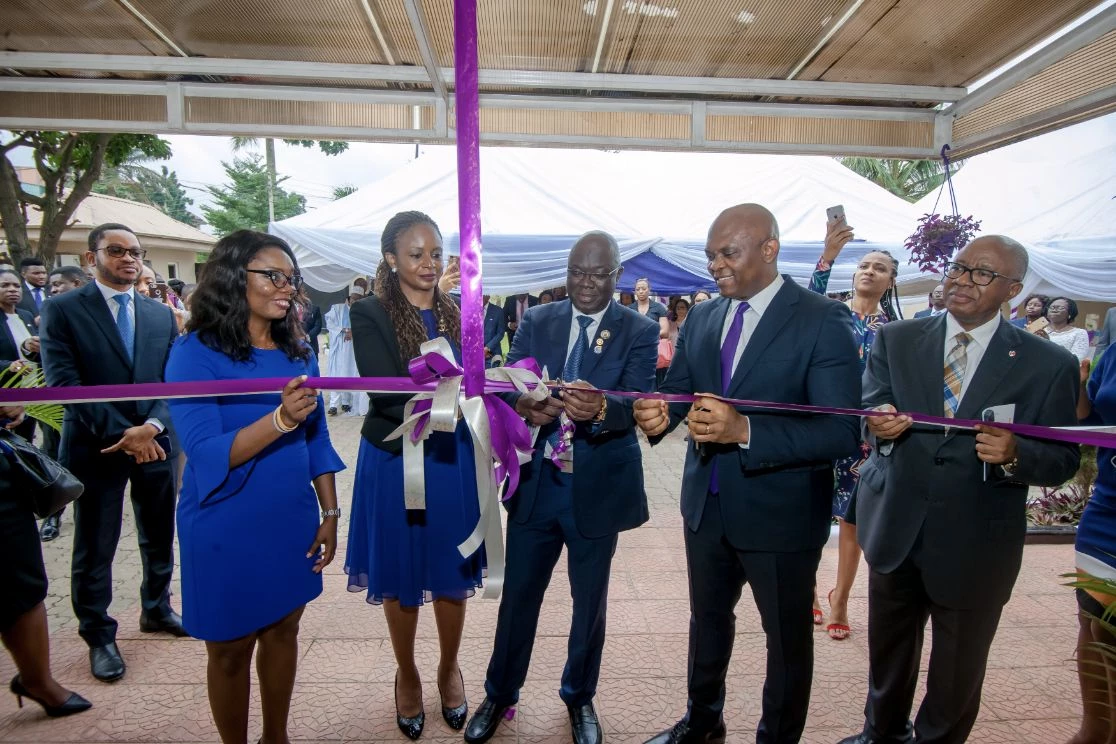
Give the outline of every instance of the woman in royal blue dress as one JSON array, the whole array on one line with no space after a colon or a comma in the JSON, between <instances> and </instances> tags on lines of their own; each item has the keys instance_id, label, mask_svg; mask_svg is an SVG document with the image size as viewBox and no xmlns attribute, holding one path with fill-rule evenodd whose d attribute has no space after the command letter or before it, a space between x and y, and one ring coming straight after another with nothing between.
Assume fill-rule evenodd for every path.
<instances>
[{"instance_id":1,"label":"woman in royal blue dress","mask_svg":"<svg viewBox=\"0 0 1116 744\"><path fill-rule=\"evenodd\" d=\"M1083 704L1083 720L1079 730L1069 744L1105 744L1116 741L1116 729L1111 702L1116 691L1116 665L1110 655L1111 648L1116 645L1116 636L1111 632L1112 618L1102 623L1106 610L1116 602L1116 593L1110 588L1098 586L1077 590L1079 631L1077 654L1077 665ZM1116 579L1116 448L1097 448L1097 475L1092 496L1080 520L1076 537L1076 567L1081 580L1106 580L1111 588ZM1116 352L1109 348L1096 363L1089 375L1089 362L1082 362L1082 388L1078 401L1078 414L1082 424L1116 426Z\"/></svg>"},{"instance_id":2,"label":"woman in royal blue dress","mask_svg":"<svg viewBox=\"0 0 1116 744\"><path fill-rule=\"evenodd\" d=\"M862 555L857 540L855 522L849 511L858 480L860 468L872 450L866 442L861 442L861 454L837 460L834 464L835 478L832 513L839 522L838 563L835 587L829 593L830 617L826 629L831 640L845 640L851 632L848 614L848 600ZM889 252L881 250L867 253L859 261L853 275L853 295L846 303L853 321L855 335L858 343L860 368L864 369L877 333L884 323L899 318L895 293L898 262ZM822 256L817 263L808 288L820 294L826 293L833 263L854 234L843 218L829 222ZM815 624L821 624L823 617L815 588L813 616Z\"/></svg>"},{"instance_id":3,"label":"woman in royal blue dress","mask_svg":"<svg viewBox=\"0 0 1116 744\"><path fill-rule=\"evenodd\" d=\"M483 554L462 558L456 546L468 537L479 518L473 448L463 421L454 433L433 432L425 442L426 510L405 509L401 439L385 440L400 425L408 395L372 395L360 443L345 568L351 592L367 591L367 602L383 605L397 665L395 688L397 725L411 740L420 737L425 722L420 674L413 654L419 607L429 601L433 604L440 646L437 680L443 718L455 731L462 728L468 715L464 687L457 659L465 616L465 602L482 583ZM411 211L397 214L386 224L381 237L382 260L377 270L373 295L352 304L351 326L358 370L364 377L407 377L407 361L419 355L420 344L440 336L448 339L458 356L460 344L460 311L451 298L437 287L443 268L442 238L435 222L423 213Z\"/></svg>"},{"instance_id":4,"label":"woman in royal blue dress","mask_svg":"<svg viewBox=\"0 0 1116 744\"><path fill-rule=\"evenodd\" d=\"M297 663L299 622L306 603L322 593L322 570L334 558L338 516L334 474L344 468L329 439L319 392L302 386L306 376L318 376L318 369L293 306L302 281L292 250L280 238L256 232L237 231L217 242L192 297L192 311L186 334L172 346L165 375L168 382L277 378L290 380L280 394L201 397L170 401L172 420L188 457L176 515L181 557L183 624L192 636L206 641L210 706L222 743L241 744L247 741L251 659L256 648L263 716L262 743L286 744L288 716Z\"/></svg>"}]
</instances>

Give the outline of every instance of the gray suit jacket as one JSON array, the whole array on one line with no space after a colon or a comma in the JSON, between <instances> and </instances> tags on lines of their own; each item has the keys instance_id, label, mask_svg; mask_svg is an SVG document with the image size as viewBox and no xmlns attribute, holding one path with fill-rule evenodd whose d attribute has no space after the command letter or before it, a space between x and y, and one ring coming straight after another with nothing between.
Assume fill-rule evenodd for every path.
<instances>
[{"instance_id":1,"label":"gray suit jacket","mask_svg":"<svg viewBox=\"0 0 1116 744\"><path fill-rule=\"evenodd\" d=\"M1080 460L1077 445L1017 436L1018 466L1014 476L1007 478L997 466L990 466L988 481L975 451L975 431L914 425L893 442L874 442L869 460L861 467L856 510L858 538L871 568L889 574L910 556L921 571L925 588L933 602L953 608L979 608L1007 602L1019 570L1026 527L1025 504L1029 485L1057 486L1074 476ZM957 418L980 419L985 407L1015 403L1014 422L1050 426L1074 425L1079 376L1076 359L1066 350L1001 321L961 402ZM872 349L863 378L864 407L890 403L900 411L941 415L943 410L943 367L946 317L891 322L882 328Z\"/></svg>"},{"instance_id":2,"label":"gray suit jacket","mask_svg":"<svg viewBox=\"0 0 1116 744\"><path fill-rule=\"evenodd\" d=\"M1096 348L1094 358L1099 357L1102 352L1111 344L1113 337L1116 333L1116 306L1107 310L1102 328L1098 333L1096 341Z\"/></svg>"}]
</instances>

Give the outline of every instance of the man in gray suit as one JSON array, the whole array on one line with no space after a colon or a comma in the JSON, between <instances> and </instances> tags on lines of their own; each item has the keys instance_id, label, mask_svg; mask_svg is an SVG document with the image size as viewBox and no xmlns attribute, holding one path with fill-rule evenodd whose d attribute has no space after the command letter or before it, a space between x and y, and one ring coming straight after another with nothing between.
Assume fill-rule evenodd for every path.
<instances>
[{"instance_id":1,"label":"man in gray suit","mask_svg":"<svg viewBox=\"0 0 1116 744\"><path fill-rule=\"evenodd\" d=\"M1094 359L1098 358L1110 344L1114 335L1116 335L1116 306L1107 310L1102 328L1098 333L1095 348Z\"/></svg>"},{"instance_id":2,"label":"man in gray suit","mask_svg":"<svg viewBox=\"0 0 1116 744\"><path fill-rule=\"evenodd\" d=\"M872 452L861 472L855 507L859 539L869 566L869 691L862 734L844 739L841 744L897 743L950 744L965 742L977 717L989 648L1020 569L1025 531L1025 508L1028 485L1060 485L1075 474L1080 459L1077 445L1023 437L986 424L975 430L914 424L909 416L900 414L866 418ZM1010 237L986 236L969 243L945 269L945 315L886 324L877 336L862 381L866 408L970 419L996 420L1047 426L1073 425L1079 377L1076 359L1064 350L1009 324L999 316L1002 304L1020 292L1028 261L1025 249ZM933 638L924 700L912 725L910 718L927 618L932 620Z\"/></svg>"}]
</instances>

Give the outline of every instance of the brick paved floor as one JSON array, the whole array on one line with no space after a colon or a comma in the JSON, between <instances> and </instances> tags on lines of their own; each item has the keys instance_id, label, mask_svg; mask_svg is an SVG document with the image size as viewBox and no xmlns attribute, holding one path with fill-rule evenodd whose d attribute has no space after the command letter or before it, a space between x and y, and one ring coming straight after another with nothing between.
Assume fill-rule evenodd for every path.
<instances>
[{"instance_id":1,"label":"brick paved floor","mask_svg":"<svg viewBox=\"0 0 1116 744\"><path fill-rule=\"evenodd\" d=\"M200 642L139 634L137 601L139 564L130 512L115 565L113 612L120 622L119 644L129 666L126 678L114 685L100 684L89 675L86 648L77 636L68 591L72 520L65 516L61 539L44 546L52 588L47 602L52 632L53 667L61 681L94 701L93 711L63 720L48 720L34 704L17 711L14 698L0 694L0 740L12 742L216 742L206 696L204 647ZM684 710L688 607L678 498L683 446L680 434L654 450L644 449L652 519L645 527L622 534L612 571L607 640L597 704L609 742L639 742L672 723ZM1076 730L1080 707L1072 657L1076 633L1075 600L1058 575L1073 566L1071 546L1028 546L1022 573L996 638L973 742L1062 743ZM291 714L291 738L303 742L357 742L406 741L393 724L392 680L394 664L382 611L345 590L342 553L328 570L325 594L307 608L302 625L300 666ZM863 565L851 602L852 638L841 643L829 640L820 628L816 634L816 667L811 707L804 742L830 744L860 729L867 677L866 584ZM515 719L502 725L494 742L569 742L565 709L557 695L570 612L568 582L561 564L547 595L530 672ZM738 634L730 671L726 714L730 742L752 742L759 713L765 646L754 604L746 591L738 610ZM469 700L474 707L483 698L483 678L494 631L497 602L470 600L461 659ZM461 740L440 718L434 677L438 655L431 611L423 610L419 633L419 665L425 679L426 741ZM360 419L331 419L334 442L350 467L354 466ZM825 549L818 581L823 590L833 585L837 550ZM342 506L347 506L352 483L352 468L339 477ZM5 683L15 671L9 657L0 653L0 679ZM251 737L259 735L257 694ZM342 548L348 525L341 523Z\"/></svg>"}]
</instances>

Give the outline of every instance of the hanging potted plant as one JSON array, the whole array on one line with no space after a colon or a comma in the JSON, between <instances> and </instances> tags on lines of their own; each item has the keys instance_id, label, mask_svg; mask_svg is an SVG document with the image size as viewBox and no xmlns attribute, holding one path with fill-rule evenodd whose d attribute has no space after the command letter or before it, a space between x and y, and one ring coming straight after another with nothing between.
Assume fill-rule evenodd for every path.
<instances>
[{"instance_id":1,"label":"hanging potted plant","mask_svg":"<svg viewBox=\"0 0 1116 744\"><path fill-rule=\"evenodd\" d=\"M945 264L951 260L954 253L970 241L978 232L981 222L972 216L963 217L959 215L951 177L951 170L948 155L949 145L944 145L941 154L945 169L945 178L936 200L933 213L924 215L920 218L917 229L905 242L905 247L910 253L909 262L918 265L921 271L940 275ZM953 213L944 215L937 213L937 202L947 189Z\"/></svg>"}]
</instances>

